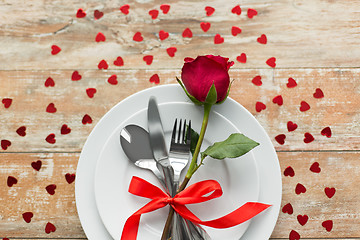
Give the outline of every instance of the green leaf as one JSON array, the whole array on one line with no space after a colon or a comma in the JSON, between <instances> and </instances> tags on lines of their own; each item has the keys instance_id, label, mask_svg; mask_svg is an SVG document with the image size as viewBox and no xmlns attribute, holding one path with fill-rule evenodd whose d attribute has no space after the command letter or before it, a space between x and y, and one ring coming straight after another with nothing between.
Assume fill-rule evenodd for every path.
<instances>
[{"instance_id":1,"label":"green leaf","mask_svg":"<svg viewBox=\"0 0 360 240\"><path fill-rule=\"evenodd\" d=\"M216 103L217 101L217 94L216 89L214 83L213 83L210 89L209 90L209 91L205 100L205 102L212 105Z\"/></svg>"},{"instance_id":2,"label":"green leaf","mask_svg":"<svg viewBox=\"0 0 360 240\"><path fill-rule=\"evenodd\" d=\"M202 105L205 104L195 98L194 96L190 95L183 84L181 80L176 77L178 83L180 84L184 91L191 101L197 105Z\"/></svg>"},{"instance_id":3,"label":"green leaf","mask_svg":"<svg viewBox=\"0 0 360 240\"><path fill-rule=\"evenodd\" d=\"M213 158L217 159L232 158L236 158L241 156L245 154L260 144L242 134L238 133L235 133L230 135L227 139L221 142L217 142L210 146L203 152L201 153L201 157L203 160L206 156L210 156Z\"/></svg>"},{"instance_id":4,"label":"green leaf","mask_svg":"<svg viewBox=\"0 0 360 240\"><path fill-rule=\"evenodd\" d=\"M190 132L191 136L191 140L190 149L192 155L193 155L197 144L199 138L199 134L194 130L191 128ZM187 138L187 135L188 131L186 131L186 135L185 138ZM187 125L187 129L189 126L190 125Z\"/></svg>"}]
</instances>

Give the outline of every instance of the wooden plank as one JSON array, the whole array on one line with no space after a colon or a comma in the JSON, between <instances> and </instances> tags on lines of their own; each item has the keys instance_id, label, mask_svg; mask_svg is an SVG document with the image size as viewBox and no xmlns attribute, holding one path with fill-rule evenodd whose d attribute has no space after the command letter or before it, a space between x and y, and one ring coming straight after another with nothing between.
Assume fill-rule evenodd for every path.
<instances>
[{"instance_id":1,"label":"wooden plank","mask_svg":"<svg viewBox=\"0 0 360 240\"><path fill-rule=\"evenodd\" d=\"M2 84L0 91L0 98L12 98L13 102L9 108L1 107L0 130L0 139L10 140L12 144L6 151L15 152L44 151L79 152L92 129L103 115L113 106L131 94L156 85L148 81L153 74L159 74L161 84L175 83L175 76L180 76L180 70L121 70L111 71L85 70L79 72L83 78L78 81L71 81L72 70L54 70L52 71L0 71L0 80ZM359 150L360 142L359 108L360 102L360 92L357 79L360 73L360 69L284 69L280 70L252 69L234 69L229 73L234 80L230 96L241 104L252 113L268 133L278 151L301 150ZM310 104L311 109L303 113L299 110L301 101L305 101ZM312 142L307 144L303 142L305 132L311 133L316 139ZM50 144L44 140L51 132L56 135L56 144ZM255 106L258 101L263 102L268 107L260 112L255 111ZM296 131L288 132L287 125L288 120L298 124ZM71 133L64 135L60 134L60 130L63 124L67 124L71 129ZM286 134L285 143L282 145L275 141L275 137L280 134ZM112 85L107 82L108 78L113 74L117 75L118 85ZM49 76L55 80L55 87L45 87L44 83ZM255 86L251 81L257 75L262 77L262 86ZM312 97L317 87L323 91L324 97L319 99ZM21 137L15 131L21 126L26 126L26 137ZM332 134L330 138L323 136L320 132L326 127L330 127ZM284 100L282 106L273 103L273 98L280 94ZM298 85L293 88L286 87L289 77L294 78ZM89 88L98 89L93 98L89 98L85 91ZM46 108L52 102L57 110L54 114L46 112ZM92 118L93 122L89 124L82 124L82 118L87 114Z\"/></svg>"},{"instance_id":2,"label":"wooden plank","mask_svg":"<svg viewBox=\"0 0 360 240\"><path fill-rule=\"evenodd\" d=\"M301 239L325 239L360 238L360 230L357 224L360 218L359 202L357 200L360 196L359 191L353 191L360 181L358 160L360 156L360 152L278 152L282 173L290 165L296 174L292 177L283 175L283 197L281 208L290 202L293 207L293 214L280 212L276 227L272 235L273 239L288 239L291 230L295 230L301 235ZM76 212L74 196L74 183L69 184L65 179L65 173L74 173L79 155L78 153L1 153L2 166L0 173L0 202L4 205L0 209L0 232L2 236L6 236L11 239L16 238L85 238ZM57 227L56 232L49 234L44 233L45 224L50 221ZM333 220L333 229L328 233L322 226L322 221ZM18 183L9 188L6 184L8 175L18 178ZM34 216L29 224L22 219L22 213L32 211ZM309 221L302 227L297 220L297 215L308 215ZM298 182L306 187L307 191L299 195L294 192ZM57 187L54 195L49 195L45 189L48 184L55 184ZM31 163L41 159L42 166L39 172L31 168ZM326 187L335 188L336 192L331 198L327 197L324 191ZM315 162L319 163L320 173L316 173L309 170L310 166Z\"/></svg>"},{"instance_id":3,"label":"wooden plank","mask_svg":"<svg viewBox=\"0 0 360 240\"><path fill-rule=\"evenodd\" d=\"M267 68L265 61L270 57L277 57L277 68L302 67L358 67L360 52L358 46L360 41L355 30L359 28L360 18L358 14L360 7L357 0L341 1L274 1L241 1L242 12L240 16L231 13L231 9L240 3L234 0L227 1L225 5L220 1L169 1L171 8L168 14L160 13L156 20L152 20L147 11L158 8L163 2L158 0L150 3L142 3L130 1L130 13L126 16L118 10L122 4L114 1L101 2L89 1L85 3L81 1L60 0L53 4L45 4L41 1L32 1L28 4L18 0L1 3L0 44L0 69L6 70L29 69L95 69L102 58L108 61L111 69L119 69L111 63L120 55L124 58L126 68L160 69L165 68L180 68L185 57L207 54L220 54L234 59L242 53L247 53L248 60L246 64L236 63L237 68ZM155 55L154 63L149 67L141 60L144 55ZM54 43L63 49L57 56L51 56L51 47ZM258 15L251 19L246 16L246 12L249 7L258 10ZM105 42L95 43L95 35L100 31L107 37ZM171 59L166 52L167 47L177 47L176 57ZM140 30L145 40L139 43L132 40L133 35ZM160 30L170 32L169 38L163 41L159 40L158 34ZM182 33L185 28L190 28L193 33L193 38L183 38ZM200 27L200 22L211 22L211 28L205 33ZM234 37L231 33L232 25L242 28L242 33ZM266 34L268 41L266 45L257 43L257 38L262 34ZM87 12L86 18L76 18L76 12L80 7ZM214 44L214 34L220 34L224 39L224 44ZM206 16L205 6L213 6L216 10L212 16ZM93 16L94 10L101 10L105 15L96 21Z\"/></svg>"}]
</instances>

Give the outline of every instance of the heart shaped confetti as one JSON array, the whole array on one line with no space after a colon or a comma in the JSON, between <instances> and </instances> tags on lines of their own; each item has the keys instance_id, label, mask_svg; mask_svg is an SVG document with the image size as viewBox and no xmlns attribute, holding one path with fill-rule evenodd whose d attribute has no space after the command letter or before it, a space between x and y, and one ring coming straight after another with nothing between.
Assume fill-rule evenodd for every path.
<instances>
[{"instance_id":1,"label":"heart shaped confetti","mask_svg":"<svg viewBox=\"0 0 360 240\"><path fill-rule=\"evenodd\" d=\"M224 42L224 38L223 37L222 38L220 34L216 34L214 38L214 44L222 44Z\"/></svg>"},{"instance_id":2,"label":"heart shaped confetti","mask_svg":"<svg viewBox=\"0 0 360 240\"><path fill-rule=\"evenodd\" d=\"M102 42L106 41L106 38L104 34L100 32L96 35L95 41L98 42Z\"/></svg>"},{"instance_id":3,"label":"heart shaped confetti","mask_svg":"<svg viewBox=\"0 0 360 240\"><path fill-rule=\"evenodd\" d=\"M7 148L11 146L11 142L9 140L3 139L5 140L1 140L1 146L3 150L7 150Z\"/></svg>"},{"instance_id":4,"label":"heart shaped confetti","mask_svg":"<svg viewBox=\"0 0 360 240\"><path fill-rule=\"evenodd\" d=\"M298 195L302 193L305 193L306 191L306 190L305 186L300 183L298 183L295 188L295 193Z\"/></svg>"},{"instance_id":5,"label":"heart shaped confetti","mask_svg":"<svg viewBox=\"0 0 360 240\"><path fill-rule=\"evenodd\" d=\"M321 168L319 167L319 163L318 162L314 162L310 167L310 171L314 172L315 173L320 173L321 172Z\"/></svg>"},{"instance_id":6,"label":"heart shaped confetti","mask_svg":"<svg viewBox=\"0 0 360 240\"><path fill-rule=\"evenodd\" d=\"M70 184L74 182L75 180L75 174L66 173L65 176L66 181Z\"/></svg>"},{"instance_id":7,"label":"heart shaped confetti","mask_svg":"<svg viewBox=\"0 0 360 240\"><path fill-rule=\"evenodd\" d=\"M169 37L169 33L163 30L160 30L159 33L159 39L162 41L168 38Z\"/></svg>"},{"instance_id":8,"label":"heart shaped confetti","mask_svg":"<svg viewBox=\"0 0 360 240\"><path fill-rule=\"evenodd\" d=\"M22 216L25 222L30 223L33 216L33 213L31 212L26 212L22 214Z\"/></svg>"},{"instance_id":9,"label":"heart shaped confetti","mask_svg":"<svg viewBox=\"0 0 360 240\"><path fill-rule=\"evenodd\" d=\"M73 81L77 81L82 79L82 77L79 73L78 71L74 71L72 74L71 79Z\"/></svg>"},{"instance_id":10,"label":"heart shaped confetti","mask_svg":"<svg viewBox=\"0 0 360 240\"><path fill-rule=\"evenodd\" d=\"M123 66L124 64L123 58L119 56L120 57L116 57L118 58L113 62L115 66Z\"/></svg>"},{"instance_id":11,"label":"heart shaped confetti","mask_svg":"<svg viewBox=\"0 0 360 240\"><path fill-rule=\"evenodd\" d=\"M274 103L279 105L280 106L284 105L283 104L283 99L281 95L277 95L279 96L274 97L272 101Z\"/></svg>"},{"instance_id":12,"label":"heart shaped confetti","mask_svg":"<svg viewBox=\"0 0 360 240\"><path fill-rule=\"evenodd\" d=\"M241 63L246 63L247 59L247 57L245 53L242 53L238 56L237 56L236 60Z\"/></svg>"},{"instance_id":13,"label":"heart shaped confetti","mask_svg":"<svg viewBox=\"0 0 360 240\"><path fill-rule=\"evenodd\" d=\"M259 76L255 76L252 80L252 83L257 86L261 86L262 84L262 77L258 75Z\"/></svg>"},{"instance_id":14,"label":"heart shaped confetti","mask_svg":"<svg viewBox=\"0 0 360 240\"><path fill-rule=\"evenodd\" d=\"M275 140L281 145L283 145L285 143L286 135L284 134L280 134L276 136L275 135Z\"/></svg>"},{"instance_id":15,"label":"heart shaped confetti","mask_svg":"<svg viewBox=\"0 0 360 240\"><path fill-rule=\"evenodd\" d=\"M108 69L108 67L109 67L107 62L103 59L99 62L98 67L98 69L101 69L99 70L104 69Z\"/></svg>"},{"instance_id":16,"label":"heart shaped confetti","mask_svg":"<svg viewBox=\"0 0 360 240\"><path fill-rule=\"evenodd\" d=\"M149 80L151 83L159 84L160 83L160 79L158 75L159 74L155 74L151 76Z\"/></svg>"},{"instance_id":17,"label":"heart shaped confetti","mask_svg":"<svg viewBox=\"0 0 360 240\"><path fill-rule=\"evenodd\" d=\"M41 160L37 160L35 163L35 161L31 163L32 168L37 171L39 171L40 170L42 165L42 161Z\"/></svg>"},{"instance_id":18,"label":"heart shaped confetti","mask_svg":"<svg viewBox=\"0 0 360 240\"><path fill-rule=\"evenodd\" d=\"M152 19L154 20L158 17L159 13L159 11L155 9L154 9L152 10L151 10L148 12Z\"/></svg>"},{"instance_id":19,"label":"heart shaped confetti","mask_svg":"<svg viewBox=\"0 0 360 240\"><path fill-rule=\"evenodd\" d=\"M82 119L82 124L85 124L83 125L87 124L91 124L92 122L92 118L87 114L85 114Z\"/></svg>"},{"instance_id":20,"label":"heart shaped confetti","mask_svg":"<svg viewBox=\"0 0 360 240\"><path fill-rule=\"evenodd\" d=\"M22 127L19 127L16 131L17 134L22 137L26 136L26 127L24 126L20 126Z\"/></svg>"},{"instance_id":21,"label":"heart shaped confetti","mask_svg":"<svg viewBox=\"0 0 360 240\"><path fill-rule=\"evenodd\" d=\"M48 222L45 227L45 233L49 234L49 233L57 231L56 230L56 228L52 223Z\"/></svg>"},{"instance_id":22,"label":"heart shaped confetti","mask_svg":"<svg viewBox=\"0 0 360 240\"><path fill-rule=\"evenodd\" d=\"M247 11L247 14L248 18L252 18L258 14L258 12L254 9L249 8Z\"/></svg>"},{"instance_id":23,"label":"heart shaped confetti","mask_svg":"<svg viewBox=\"0 0 360 240\"><path fill-rule=\"evenodd\" d=\"M266 109L266 105L263 103L258 101L257 103L256 101L255 108L255 109L257 112L261 112L261 111Z\"/></svg>"},{"instance_id":24,"label":"heart shaped confetti","mask_svg":"<svg viewBox=\"0 0 360 240\"><path fill-rule=\"evenodd\" d=\"M235 6L234 8L232 8L231 12L234 14L240 15L242 11L240 6L239 5Z\"/></svg>"},{"instance_id":25,"label":"heart shaped confetti","mask_svg":"<svg viewBox=\"0 0 360 240\"><path fill-rule=\"evenodd\" d=\"M321 133L324 137L325 136L329 138L332 136L332 132L330 127L324 127L326 128L322 129Z\"/></svg>"},{"instance_id":26,"label":"heart shaped confetti","mask_svg":"<svg viewBox=\"0 0 360 240\"><path fill-rule=\"evenodd\" d=\"M232 26L231 30L231 34L234 36L236 36L242 32L242 29L236 26Z\"/></svg>"},{"instance_id":27,"label":"heart shaped confetti","mask_svg":"<svg viewBox=\"0 0 360 240\"><path fill-rule=\"evenodd\" d=\"M193 34L191 30L189 29L191 28L187 28L183 31L182 36L184 38L192 38Z\"/></svg>"},{"instance_id":28,"label":"heart shaped confetti","mask_svg":"<svg viewBox=\"0 0 360 240\"><path fill-rule=\"evenodd\" d=\"M325 193L328 198L332 198L335 194L336 192L336 190L337 189L333 188L326 187L324 190Z\"/></svg>"},{"instance_id":29,"label":"heart shaped confetti","mask_svg":"<svg viewBox=\"0 0 360 240\"><path fill-rule=\"evenodd\" d=\"M57 188L55 184L51 184L45 187L45 188L47 192L51 195L54 195L55 193L55 189Z\"/></svg>"},{"instance_id":30,"label":"heart shaped confetti","mask_svg":"<svg viewBox=\"0 0 360 240\"><path fill-rule=\"evenodd\" d=\"M206 32L210 29L211 25L209 22L201 22L200 25L201 29L205 32Z\"/></svg>"},{"instance_id":31,"label":"heart shaped confetti","mask_svg":"<svg viewBox=\"0 0 360 240\"><path fill-rule=\"evenodd\" d=\"M284 171L284 176L294 177L295 176L295 172L293 168L290 166L288 166Z\"/></svg>"},{"instance_id":32,"label":"heart shaped confetti","mask_svg":"<svg viewBox=\"0 0 360 240\"><path fill-rule=\"evenodd\" d=\"M166 4L162 4L160 7L161 11L162 9L163 14L167 14L168 13L170 9L170 5Z\"/></svg>"},{"instance_id":33,"label":"heart shaped confetti","mask_svg":"<svg viewBox=\"0 0 360 240\"><path fill-rule=\"evenodd\" d=\"M301 101L300 106L300 111L303 112L308 111L310 109L310 105L305 101Z\"/></svg>"},{"instance_id":34,"label":"heart shaped confetti","mask_svg":"<svg viewBox=\"0 0 360 240\"><path fill-rule=\"evenodd\" d=\"M277 67L276 66L276 58L274 57L270 57L272 58L269 58L266 62L267 65L273 68Z\"/></svg>"},{"instance_id":35,"label":"heart shaped confetti","mask_svg":"<svg viewBox=\"0 0 360 240\"><path fill-rule=\"evenodd\" d=\"M312 134L307 132L304 134L304 140L302 140L306 143L312 143L310 142L314 141L314 138Z\"/></svg>"},{"instance_id":36,"label":"heart shaped confetti","mask_svg":"<svg viewBox=\"0 0 360 240\"><path fill-rule=\"evenodd\" d=\"M15 177L11 176L8 176L7 181L7 183L8 187L12 187L13 185L18 183L18 181Z\"/></svg>"},{"instance_id":37,"label":"heart shaped confetti","mask_svg":"<svg viewBox=\"0 0 360 240\"><path fill-rule=\"evenodd\" d=\"M56 142L55 135L56 134L52 133L48 135L45 139L48 143L53 144L57 143Z\"/></svg>"},{"instance_id":38,"label":"heart shaped confetti","mask_svg":"<svg viewBox=\"0 0 360 240\"><path fill-rule=\"evenodd\" d=\"M289 88L293 88L297 86L297 82L292 78L291 77L289 78L288 79L287 87Z\"/></svg>"},{"instance_id":39,"label":"heart shaped confetti","mask_svg":"<svg viewBox=\"0 0 360 240\"><path fill-rule=\"evenodd\" d=\"M94 88L88 88L87 87L86 92L89 98L93 98L95 93L98 91Z\"/></svg>"},{"instance_id":40,"label":"heart shaped confetti","mask_svg":"<svg viewBox=\"0 0 360 240\"><path fill-rule=\"evenodd\" d=\"M48 77L45 82L45 84L44 82L45 87L54 87L55 85L55 84L54 80L50 77Z\"/></svg>"},{"instance_id":41,"label":"heart shaped confetti","mask_svg":"<svg viewBox=\"0 0 360 240\"><path fill-rule=\"evenodd\" d=\"M206 6L205 8L206 14L207 16L211 16L215 11L215 8L214 8L210 6Z\"/></svg>"},{"instance_id":42,"label":"heart shaped confetti","mask_svg":"<svg viewBox=\"0 0 360 240\"><path fill-rule=\"evenodd\" d=\"M300 237L299 233L294 230L291 230L290 234L289 235L289 240L299 240L300 238Z\"/></svg>"},{"instance_id":43,"label":"heart shaped confetti","mask_svg":"<svg viewBox=\"0 0 360 240\"><path fill-rule=\"evenodd\" d=\"M141 33L142 32L136 32L133 37L133 40L137 42L139 42L143 41L143 37Z\"/></svg>"},{"instance_id":44,"label":"heart shaped confetti","mask_svg":"<svg viewBox=\"0 0 360 240\"><path fill-rule=\"evenodd\" d=\"M86 12L82 9L81 8L79 9L78 10L76 14L77 19L78 18L82 18L86 17Z\"/></svg>"},{"instance_id":45,"label":"heart shaped confetti","mask_svg":"<svg viewBox=\"0 0 360 240\"><path fill-rule=\"evenodd\" d=\"M104 13L98 10L95 10L94 13L94 19L97 20L103 17Z\"/></svg>"},{"instance_id":46,"label":"heart shaped confetti","mask_svg":"<svg viewBox=\"0 0 360 240\"><path fill-rule=\"evenodd\" d=\"M167 52L170 57L174 57L177 50L177 48L175 47L170 47L166 49Z\"/></svg>"},{"instance_id":47,"label":"heart shaped confetti","mask_svg":"<svg viewBox=\"0 0 360 240\"><path fill-rule=\"evenodd\" d=\"M60 47L56 45L52 45L51 48L52 49L51 54L54 55L58 54L61 50L61 48Z\"/></svg>"},{"instance_id":48,"label":"heart shaped confetti","mask_svg":"<svg viewBox=\"0 0 360 240\"><path fill-rule=\"evenodd\" d=\"M333 226L333 221L331 220L327 220L323 222L322 225L326 230L326 231L330 232L332 230Z\"/></svg>"},{"instance_id":49,"label":"heart shaped confetti","mask_svg":"<svg viewBox=\"0 0 360 240\"><path fill-rule=\"evenodd\" d=\"M60 130L60 133L63 135L69 134L71 132L71 128L69 128L67 124L63 124Z\"/></svg>"},{"instance_id":50,"label":"heart shaped confetti","mask_svg":"<svg viewBox=\"0 0 360 240\"><path fill-rule=\"evenodd\" d=\"M3 97L2 102L5 108L9 108L10 107L12 103L12 99L10 98L4 98Z\"/></svg>"},{"instance_id":51,"label":"heart shaped confetti","mask_svg":"<svg viewBox=\"0 0 360 240\"><path fill-rule=\"evenodd\" d=\"M123 14L128 15L129 13L130 6L127 4L126 4L122 6L121 5L120 10Z\"/></svg>"},{"instance_id":52,"label":"heart shaped confetti","mask_svg":"<svg viewBox=\"0 0 360 240\"><path fill-rule=\"evenodd\" d=\"M318 87L315 91L315 93L313 95L314 98L323 98L324 96L324 95L323 91L319 88Z\"/></svg>"},{"instance_id":53,"label":"heart shaped confetti","mask_svg":"<svg viewBox=\"0 0 360 240\"><path fill-rule=\"evenodd\" d=\"M55 103L51 103L47 106L46 111L46 112L51 113L55 113L57 110L54 104Z\"/></svg>"},{"instance_id":54,"label":"heart shaped confetti","mask_svg":"<svg viewBox=\"0 0 360 240\"><path fill-rule=\"evenodd\" d=\"M289 215L293 214L293 208L291 204L292 203L288 203L285 205L284 206L282 209L282 212L285 213L289 214Z\"/></svg>"},{"instance_id":55,"label":"heart shaped confetti","mask_svg":"<svg viewBox=\"0 0 360 240\"><path fill-rule=\"evenodd\" d=\"M147 65L151 65L153 61L153 56L151 55L147 55L143 57L143 61L145 61Z\"/></svg>"},{"instance_id":56,"label":"heart shaped confetti","mask_svg":"<svg viewBox=\"0 0 360 240\"><path fill-rule=\"evenodd\" d=\"M307 222L309 218L307 215L299 215L298 214L297 219L300 225L304 226Z\"/></svg>"},{"instance_id":57,"label":"heart shaped confetti","mask_svg":"<svg viewBox=\"0 0 360 240\"><path fill-rule=\"evenodd\" d=\"M291 121L288 121L287 124L287 128L289 132L294 131L297 129L298 125L295 123Z\"/></svg>"},{"instance_id":58,"label":"heart shaped confetti","mask_svg":"<svg viewBox=\"0 0 360 240\"><path fill-rule=\"evenodd\" d=\"M258 39L257 37L257 42L259 42L261 44L266 44L267 42L267 38L265 34L262 34Z\"/></svg>"},{"instance_id":59,"label":"heart shaped confetti","mask_svg":"<svg viewBox=\"0 0 360 240\"><path fill-rule=\"evenodd\" d=\"M112 85L114 85L118 84L117 77L117 75L113 74L115 75L111 75L108 79L107 81Z\"/></svg>"}]
</instances>

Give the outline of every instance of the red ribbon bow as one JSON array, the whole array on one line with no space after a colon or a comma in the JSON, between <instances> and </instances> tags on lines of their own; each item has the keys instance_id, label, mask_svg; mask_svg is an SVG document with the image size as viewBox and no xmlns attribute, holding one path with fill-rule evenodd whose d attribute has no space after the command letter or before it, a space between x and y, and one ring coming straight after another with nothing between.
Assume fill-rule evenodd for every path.
<instances>
[{"instance_id":1,"label":"red ribbon bow","mask_svg":"<svg viewBox=\"0 0 360 240\"><path fill-rule=\"evenodd\" d=\"M216 228L227 228L235 226L248 220L270 207L271 205L254 202L248 202L243 205L234 211L220 218L208 221L202 221L191 212L185 205L204 202L222 196L222 190L219 183L214 180L207 180L195 183L174 196L173 198L166 194L161 189L138 177L134 176L131 181L129 188L129 192L135 195L148 198L152 200L129 217L126 222L123 229L121 240L136 240L141 214L150 212L163 207L169 204L173 207L176 212L184 218L189 220L195 223Z\"/></svg>"}]
</instances>

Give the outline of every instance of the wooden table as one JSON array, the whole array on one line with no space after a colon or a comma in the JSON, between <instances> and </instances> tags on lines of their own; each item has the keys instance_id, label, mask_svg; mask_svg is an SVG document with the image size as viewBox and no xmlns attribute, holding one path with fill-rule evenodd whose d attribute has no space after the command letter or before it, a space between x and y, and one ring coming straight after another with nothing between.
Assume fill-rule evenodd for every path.
<instances>
[{"instance_id":1,"label":"wooden table","mask_svg":"<svg viewBox=\"0 0 360 240\"><path fill-rule=\"evenodd\" d=\"M227 56L236 63L229 73L234 81L230 96L250 111L267 131L277 151L281 167L283 184L283 198L278 221L271 239L297 239L296 232L304 239L360 239L360 210L358 185L360 181L360 84L360 3L354 0L342 1L261 0L251 1L124 1L31 1L0 1L0 98L2 102L0 109L1 168L0 173L0 239L86 239L76 211L73 180L80 153L87 137L100 118L114 105L131 94L156 85L175 83L175 76L179 76L184 58L207 54ZM56 227L56 232L45 233L46 225ZM259 101L267 107L263 110L255 109ZM151 63L143 60L144 56L154 56ZM296 192L302 184L307 190L303 193ZM133 39L136 32L140 32L142 39ZM276 67L266 61L274 57ZM300 108L305 101L311 109ZM239 16L236 7L239 3L242 11ZM166 7L161 4L170 4L170 10L166 13ZM130 6L128 14L126 7L119 8L126 4ZM248 9L256 9L257 15L251 10L248 17ZM92 96L91 92L93 87L97 92ZM55 194L51 190L56 185Z\"/></svg>"}]
</instances>

